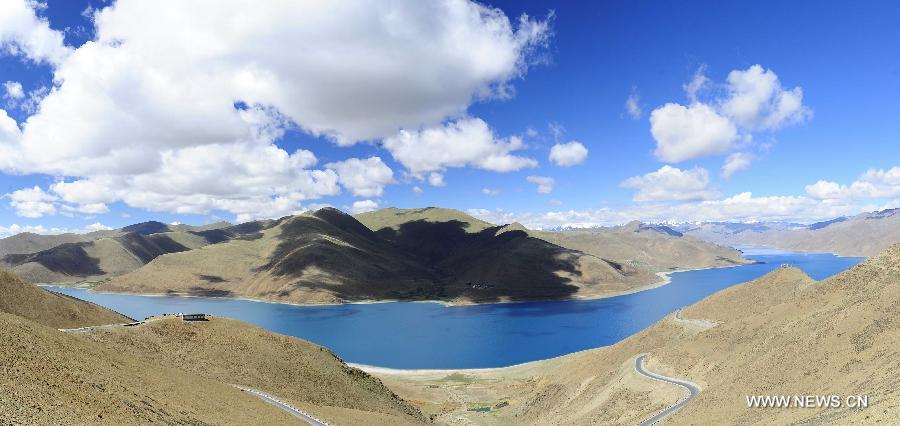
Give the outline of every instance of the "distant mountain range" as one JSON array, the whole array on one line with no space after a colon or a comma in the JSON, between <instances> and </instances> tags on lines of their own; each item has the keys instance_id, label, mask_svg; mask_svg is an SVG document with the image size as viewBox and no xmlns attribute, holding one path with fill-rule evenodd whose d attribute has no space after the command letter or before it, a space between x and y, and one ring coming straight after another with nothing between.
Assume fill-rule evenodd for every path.
<instances>
[{"instance_id":1,"label":"distant mountain range","mask_svg":"<svg viewBox=\"0 0 900 426\"><path fill-rule=\"evenodd\" d=\"M632 292L660 281L657 272L689 268L723 266L746 263L738 251L684 236L671 228L635 223L622 227L555 233L529 230L518 224L494 225L449 208L388 209L351 216L330 207L301 215L234 225L225 223L199 228L148 222L98 234L80 236L81 241L72 242L73 236L59 236L60 244L32 253L7 253L3 258L4 265L33 282L101 281L97 288L105 291L245 297L301 303L336 303L350 301L394 299L409 300L444 300L463 303L607 296ZM19 236L0 241L0 247L11 241L21 247Z\"/></svg>"},{"instance_id":2,"label":"distant mountain range","mask_svg":"<svg viewBox=\"0 0 900 426\"><path fill-rule=\"evenodd\" d=\"M764 246L787 250L818 252L829 252L850 256L873 256L900 240L900 209L890 209L847 217L840 217L807 225L772 222L747 224L715 222L676 226L678 231L715 243L734 246L749 245Z\"/></svg>"}]
</instances>

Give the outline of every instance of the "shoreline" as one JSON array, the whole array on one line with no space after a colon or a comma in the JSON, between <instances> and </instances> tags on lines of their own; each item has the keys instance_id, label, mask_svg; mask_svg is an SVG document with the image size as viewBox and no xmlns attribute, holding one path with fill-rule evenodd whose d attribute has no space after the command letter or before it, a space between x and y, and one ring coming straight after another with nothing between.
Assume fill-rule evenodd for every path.
<instances>
[{"instance_id":1,"label":"shoreline","mask_svg":"<svg viewBox=\"0 0 900 426\"><path fill-rule=\"evenodd\" d=\"M298 303L249 297L207 296L177 292L167 293L139 293L133 292L99 291L92 287L75 283L36 283L41 287L53 287L83 290L96 294L137 296L148 297L165 297L198 298L228 300L234 300L287 305L301 307L324 307L350 305L365 305L387 303L430 303L437 304L450 308L455 307L504 304L552 302L579 301L590 301L624 296L658 288L671 283L671 274L685 272L712 269L728 268L751 265L757 262L752 263L690 268L662 271L654 273L662 280L628 290L601 295L581 296L575 296L567 298L551 299L517 300L505 300L486 302L480 302L433 300L372 299L368 300L345 301L332 303Z\"/></svg>"}]
</instances>

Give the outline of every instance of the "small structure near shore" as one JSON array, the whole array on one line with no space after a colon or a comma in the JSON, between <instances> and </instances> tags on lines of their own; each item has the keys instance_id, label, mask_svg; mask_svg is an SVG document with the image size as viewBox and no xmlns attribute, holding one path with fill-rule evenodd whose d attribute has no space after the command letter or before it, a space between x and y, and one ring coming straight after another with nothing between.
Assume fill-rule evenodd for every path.
<instances>
[{"instance_id":1,"label":"small structure near shore","mask_svg":"<svg viewBox=\"0 0 900 426\"><path fill-rule=\"evenodd\" d=\"M204 313L196 313L194 314L182 314L180 315L183 321L208 321L207 315Z\"/></svg>"}]
</instances>

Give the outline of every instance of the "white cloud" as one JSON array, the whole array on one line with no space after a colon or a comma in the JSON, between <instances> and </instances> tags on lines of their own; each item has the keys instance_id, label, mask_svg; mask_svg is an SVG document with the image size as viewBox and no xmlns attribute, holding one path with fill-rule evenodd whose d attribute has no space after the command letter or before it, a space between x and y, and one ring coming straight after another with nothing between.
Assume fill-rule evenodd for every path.
<instances>
[{"instance_id":1,"label":"white cloud","mask_svg":"<svg viewBox=\"0 0 900 426\"><path fill-rule=\"evenodd\" d=\"M639 190L632 199L637 202L658 201L692 201L713 199L718 197L719 193L710 186L709 172L702 168L696 168L684 171L677 168L665 165L658 170L641 176L632 177L622 182L620 186Z\"/></svg>"},{"instance_id":2,"label":"white cloud","mask_svg":"<svg viewBox=\"0 0 900 426\"><path fill-rule=\"evenodd\" d=\"M738 125L751 130L774 130L789 124L800 123L811 115L811 110L802 104L803 93L802 88L798 87L788 90L783 89L775 73L758 65L754 65L746 70L734 70L729 73L727 80L729 96L722 104L722 112L734 120Z\"/></svg>"},{"instance_id":3,"label":"white cloud","mask_svg":"<svg viewBox=\"0 0 900 426\"><path fill-rule=\"evenodd\" d=\"M669 103L651 112L650 118L652 134L657 143L655 154L660 160L671 163L675 163L699 157L724 153L730 150L737 136L737 129L728 119L720 115L708 105L697 103L686 107L679 104Z\"/></svg>"},{"instance_id":4,"label":"white cloud","mask_svg":"<svg viewBox=\"0 0 900 426\"><path fill-rule=\"evenodd\" d=\"M753 154L742 152L735 152L727 157L722 167L722 174L725 178L729 178L735 173L739 171L749 169L754 158Z\"/></svg>"},{"instance_id":5,"label":"white cloud","mask_svg":"<svg viewBox=\"0 0 900 426\"><path fill-rule=\"evenodd\" d=\"M482 194L489 196L495 196L499 194L501 190L497 189L488 188L484 188L481 190Z\"/></svg>"},{"instance_id":6,"label":"white cloud","mask_svg":"<svg viewBox=\"0 0 900 426\"><path fill-rule=\"evenodd\" d=\"M578 210L556 211L541 213L518 213L499 210L471 209L467 211L474 216L492 223L504 223L519 222L527 227L535 229L544 229L560 227L589 227L619 225L634 220L659 223L695 222L704 221L737 221L748 222L768 220L803 221L819 220L874 210L876 206L863 206L831 201L823 201L801 196L784 196L754 197L749 191L728 198L691 203L666 204L646 203L639 204L620 209L606 208Z\"/></svg>"},{"instance_id":7,"label":"white cloud","mask_svg":"<svg viewBox=\"0 0 900 426\"><path fill-rule=\"evenodd\" d=\"M15 191L6 195L10 200L10 206L15 209L17 215L28 218L39 218L48 215L53 215L57 213L57 209L54 203L58 198L44 191L38 185L32 188L26 188Z\"/></svg>"},{"instance_id":8,"label":"white cloud","mask_svg":"<svg viewBox=\"0 0 900 426\"><path fill-rule=\"evenodd\" d=\"M25 95L21 83L14 81L7 81L3 83L5 91L4 97L15 100L22 99Z\"/></svg>"},{"instance_id":9,"label":"white cloud","mask_svg":"<svg viewBox=\"0 0 900 426\"><path fill-rule=\"evenodd\" d=\"M384 190L384 186L394 182L392 170L382 161L380 157L371 157L364 160L356 158L351 158L343 161L326 164L326 168L334 170L337 172L340 184L351 191L352 195L366 197L381 196Z\"/></svg>"},{"instance_id":10,"label":"white cloud","mask_svg":"<svg viewBox=\"0 0 900 426\"><path fill-rule=\"evenodd\" d=\"M511 154L525 145L519 137L513 136L507 139L497 139L487 123L478 118L466 118L418 131L402 130L397 134L384 140L383 145L395 159L409 169L412 174L418 176L428 172L441 172L450 167L463 167L467 166L499 172L509 172L524 168L537 166L537 162L532 159Z\"/></svg>"},{"instance_id":11,"label":"white cloud","mask_svg":"<svg viewBox=\"0 0 900 426\"><path fill-rule=\"evenodd\" d=\"M640 104L640 97L636 90L632 90L625 102L625 108L626 112L632 119L636 120L640 119L643 113L642 108Z\"/></svg>"},{"instance_id":12,"label":"white cloud","mask_svg":"<svg viewBox=\"0 0 900 426\"><path fill-rule=\"evenodd\" d=\"M339 174L332 170L314 170L315 156L307 150L289 152L274 145L287 129L299 129L344 145L396 135L399 129L422 129L464 116L471 102L511 96L513 81L521 77L550 36L548 22L522 17L513 23L499 10L464 0L425 2L412 0L296 3L224 1L175 2L163 8L136 0L121 0L93 14L97 38L74 50L63 46L61 35L51 31L22 1L6 1L0 7L0 39L5 49L54 64L54 87L34 92L35 106L21 128L0 109L0 172L27 174L46 174L74 181L92 181L132 207L179 213L202 213L223 209L243 218L280 215L302 210L301 202L339 193ZM463 159L463 165L495 170L516 170L533 161L508 154L522 146L521 141L491 139L482 159ZM424 147L405 147L409 155L435 155ZM360 193L378 192L376 185Z\"/></svg>"},{"instance_id":13,"label":"white cloud","mask_svg":"<svg viewBox=\"0 0 900 426\"><path fill-rule=\"evenodd\" d=\"M690 82L682 86L682 87L691 103L698 103L700 92L706 88L710 84L710 80L705 74L707 67L705 64L698 68Z\"/></svg>"},{"instance_id":14,"label":"white cloud","mask_svg":"<svg viewBox=\"0 0 900 426\"><path fill-rule=\"evenodd\" d=\"M529 176L525 179L529 182L537 185L536 191L539 193L545 194L553 192L555 181L552 177L542 176Z\"/></svg>"},{"instance_id":15,"label":"white cloud","mask_svg":"<svg viewBox=\"0 0 900 426\"><path fill-rule=\"evenodd\" d=\"M870 169L849 185L844 185L824 180L820 180L813 184L805 187L806 193L811 197L822 200L889 198L900 197L900 167L896 166L888 170L878 169Z\"/></svg>"},{"instance_id":16,"label":"white cloud","mask_svg":"<svg viewBox=\"0 0 900 426\"><path fill-rule=\"evenodd\" d=\"M734 143L739 137L749 143L753 141L753 132L777 130L785 126L802 122L811 116L811 110L802 103L802 88L798 87L787 91L782 88L775 73L756 64L745 70L732 70L728 77L724 95L705 101L701 95L711 83L705 75L705 66L698 69L691 82L683 86L691 103L687 106L675 103L668 103L650 112L651 132L657 144L655 156L664 162L675 163L696 158L727 153L734 148Z\"/></svg>"},{"instance_id":17,"label":"white cloud","mask_svg":"<svg viewBox=\"0 0 900 426\"><path fill-rule=\"evenodd\" d=\"M428 175L428 182L431 186L436 187L442 187L446 185L443 174L435 172L433 172Z\"/></svg>"},{"instance_id":18,"label":"white cloud","mask_svg":"<svg viewBox=\"0 0 900 426\"><path fill-rule=\"evenodd\" d=\"M36 1L18 0L5 0L0 3L0 52L24 56L33 62L46 62L52 64L58 64L70 54L71 49L64 45L64 38L61 32L51 29L47 20L37 16L34 9Z\"/></svg>"},{"instance_id":19,"label":"white cloud","mask_svg":"<svg viewBox=\"0 0 900 426\"><path fill-rule=\"evenodd\" d=\"M412 190L416 196L418 196L424 193L424 191L421 187L417 186L413 186L412 189Z\"/></svg>"},{"instance_id":20,"label":"white cloud","mask_svg":"<svg viewBox=\"0 0 900 426\"><path fill-rule=\"evenodd\" d=\"M26 232L44 235L55 235L67 233L74 233L81 234L98 231L114 229L110 227L98 222L87 226L82 229L77 229L61 228L57 227L47 228L41 225L22 225L14 224L7 226L0 226L0 238L4 238L10 236Z\"/></svg>"},{"instance_id":21,"label":"white cloud","mask_svg":"<svg viewBox=\"0 0 900 426\"><path fill-rule=\"evenodd\" d=\"M350 210L353 214L357 214L376 210L379 204L375 201L371 200L361 200L353 203Z\"/></svg>"},{"instance_id":22,"label":"white cloud","mask_svg":"<svg viewBox=\"0 0 900 426\"><path fill-rule=\"evenodd\" d=\"M558 143L552 146L549 156L550 161L559 166L564 167L569 167L583 163L588 155L588 150L584 145L576 141L572 141L567 143Z\"/></svg>"}]
</instances>

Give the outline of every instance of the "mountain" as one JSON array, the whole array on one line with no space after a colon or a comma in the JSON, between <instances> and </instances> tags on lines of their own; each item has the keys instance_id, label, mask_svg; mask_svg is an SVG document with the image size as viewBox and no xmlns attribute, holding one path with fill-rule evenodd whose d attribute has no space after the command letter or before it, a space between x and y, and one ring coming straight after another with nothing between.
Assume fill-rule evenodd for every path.
<instances>
[{"instance_id":1,"label":"mountain","mask_svg":"<svg viewBox=\"0 0 900 426\"><path fill-rule=\"evenodd\" d=\"M640 269L655 272L686 269L738 265L749 263L738 250L721 246L686 235L667 226L647 224L635 221L623 226L607 228L598 228L564 231L528 231L530 235L558 245L608 259Z\"/></svg>"},{"instance_id":2,"label":"mountain","mask_svg":"<svg viewBox=\"0 0 900 426\"><path fill-rule=\"evenodd\" d=\"M384 425L426 424L427 420L420 411L388 390L378 379L349 366L325 348L291 337L280 335L237 321L219 317L197 322L187 322L178 317L161 317L135 325L118 325L132 320L90 303L46 291L3 271L0 275L0 386L0 418L11 424L290 424L298 419L231 385L237 384L266 392L333 424L362 423ZM57 328L98 326L60 332Z\"/></svg>"},{"instance_id":3,"label":"mountain","mask_svg":"<svg viewBox=\"0 0 900 426\"><path fill-rule=\"evenodd\" d=\"M668 407L684 395L682 388L638 375L634 369L636 356L647 353L646 369L696 383L702 390L684 408L666 419L666 424L817 424L894 423L900 416L900 382L895 370L900 363L900 314L900 243L844 272L817 283L797 268L784 266L756 280L724 289L616 344L548 360L495 370L393 374L383 371L377 374L393 390L437 417L435 421L532 424L635 424ZM748 409L747 395L868 395L868 409L841 408ZM492 407L488 414L471 411L472 407Z\"/></svg>"},{"instance_id":4,"label":"mountain","mask_svg":"<svg viewBox=\"0 0 900 426\"><path fill-rule=\"evenodd\" d=\"M432 222L422 217L431 213L428 209L408 215L396 209L406 219L396 219L393 214L384 214L380 222L373 222L374 216L363 217L370 223L386 225L375 231L351 216L332 208L325 209L281 219L252 239L235 239L194 250L161 256L139 269L101 284L98 290L149 293L170 293L248 297L299 303L335 303L349 301L399 299L477 302L558 298L615 294L629 291L657 280L653 274L552 244L521 231L495 226L485 227L483 223L456 211L454 219Z\"/></svg>"},{"instance_id":5,"label":"mountain","mask_svg":"<svg viewBox=\"0 0 900 426\"><path fill-rule=\"evenodd\" d=\"M0 259L0 264L31 282L58 283L101 280L133 271L161 255L191 250L207 245L245 236L241 231L249 229L247 225L218 228L208 226L194 227L183 225L170 226L159 222L144 222L116 230L82 235L84 241L61 243L49 248L31 253L7 254ZM225 222L216 225L230 225Z\"/></svg>"},{"instance_id":6,"label":"mountain","mask_svg":"<svg viewBox=\"0 0 900 426\"><path fill-rule=\"evenodd\" d=\"M787 250L817 252L829 252L847 256L873 256L900 240L900 209L889 209L876 212L865 213L850 217L841 217L805 226L758 226L737 230L738 224L704 224L684 230L686 234L721 244L736 245L755 245Z\"/></svg>"},{"instance_id":7,"label":"mountain","mask_svg":"<svg viewBox=\"0 0 900 426\"><path fill-rule=\"evenodd\" d=\"M33 253L49 249L62 244L87 242L116 235L118 231L98 231L85 234L78 234L70 233L55 235L43 235L27 232L14 235L6 238L0 239L0 258L9 254L14 254Z\"/></svg>"},{"instance_id":8,"label":"mountain","mask_svg":"<svg viewBox=\"0 0 900 426\"><path fill-rule=\"evenodd\" d=\"M109 324L131 323L131 319L98 305L48 291L24 281L12 273L0 270L0 312L16 315L46 326L54 328L74 328L86 326Z\"/></svg>"}]
</instances>

